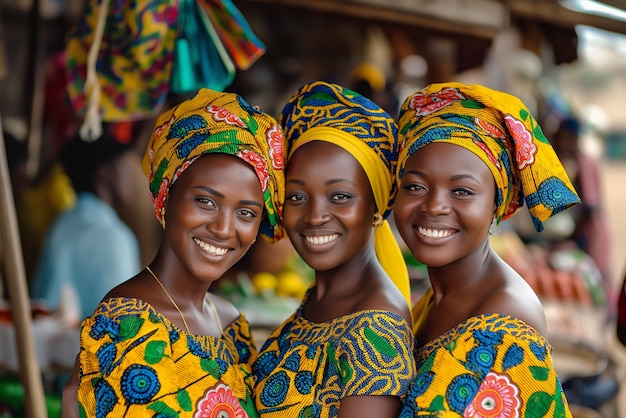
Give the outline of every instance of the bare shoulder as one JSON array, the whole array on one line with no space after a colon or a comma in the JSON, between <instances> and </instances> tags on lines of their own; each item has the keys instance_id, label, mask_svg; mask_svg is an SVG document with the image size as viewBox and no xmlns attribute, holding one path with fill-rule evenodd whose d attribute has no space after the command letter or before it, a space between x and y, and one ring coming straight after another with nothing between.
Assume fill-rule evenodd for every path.
<instances>
[{"instance_id":1,"label":"bare shoulder","mask_svg":"<svg viewBox=\"0 0 626 418\"><path fill-rule=\"evenodd\" d=\"M105 296L103 299L116 298L120 297L127 298L146 299L146 288L143 277L139 274L125 281L111 289Z\"/></svg>"},{"instance_id":2,"label":"bare shoulder","mask_svg":"<svg viewBox=\"0 0 626 418\"><path fill-rule=\"evenodd\" d=\"M523 321L546 337L547 329L545 314L541 303L537 295L526 281L513 270L512 268L502 270L503 278L503 285L489 296L480 306L481 313L497 313L514 317Z\"/></svg>"},{"instance_id":3,"label":"bare shoulder","mask_svg":"<svg viewBox=\"0 0 626 418\"><path fill-rule=\"evenodd\" d=\"M232 303L220 296L214 293L208 292L207 294L207 298L215 307L218 313L223 328L227 327L239 317L240 312Z\"/></svg>"},{"instance_id":4,"label":"bare shoulder","mask_svg":"<svg viewBox=\"0 0 626 418\"><path fill-rule=\"evenodd\" d=\"M362 310L384 310L398 315L404 318L408 324L411 324L411 312L408 304L402 295L391 281L389 286L383 285L376 289L370 289L365 297L361 299L356 307L355 311Z\"/></svg>"}]
</instances>

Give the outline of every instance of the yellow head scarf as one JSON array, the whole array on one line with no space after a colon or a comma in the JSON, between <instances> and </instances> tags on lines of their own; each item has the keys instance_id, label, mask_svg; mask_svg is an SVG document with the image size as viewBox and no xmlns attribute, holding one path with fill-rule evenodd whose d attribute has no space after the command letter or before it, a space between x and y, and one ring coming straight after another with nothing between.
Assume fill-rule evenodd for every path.
<instances>
[{"instance_id":1,"label":"yellow head scarf","mask_svg":"<svg viewBox=\"0 0 626 418\"><path fill-rule=\"evenodd\" d=\"M303 86L293 95L283 109L280 121L288 141L288 158L303 144L316 140L329 142L341 147L353 155L363 168L370 182L378 210L374 241L377 257L384 269L400 290L410 305L410 288L407 270L399 247L392 230L386 219L391 210L396 193L396 189L393 175L396 166L398 145L397 138L397 126L392 117L372 101L355 92L337 85L319 81L314 81Z\"/></svg>"},{"instance_id":2,"label":"yellow head scarf","mask_svg":"<svg viewBox=\"0 0 626 418\"><path fill-rule=\"evenodd\" d=\"M496 202L497 206L496 215L497 222L512 216L526 201L537 231L543 230L543 222L555 214L581 202L555 152L528 109L517 97L478 85L467 85L460 83L432 84L407 98L401 108L399 120L401 140L397 181L401 179L406 161L416 150L432 142L438 141L456 144L469 150L481 158L492 172L497 188Z\"/></svg>"},{"instance_id":3,"label":"yellow head scarf","mask_svg":"<svg viewBox=\"0 0 626 418\"><path fill-rule=\"evenodd\" d=\"M258 109L251 106L239 96L231 93L222 93L207 89L201 89L192 97L160 115L157 121L142 161L142 168L150 182L150 189L157 218L165 227L165 204L171 186L181 174L198 156L208 153L224 153L237 156L251 165L254 169L260 182L264 194L265 214L259 232L270 242L278 240L284 236L281 219L284 197L284 160L283 151L285 147L282 131L275 119Z\"/></svg>"}]
</instances>

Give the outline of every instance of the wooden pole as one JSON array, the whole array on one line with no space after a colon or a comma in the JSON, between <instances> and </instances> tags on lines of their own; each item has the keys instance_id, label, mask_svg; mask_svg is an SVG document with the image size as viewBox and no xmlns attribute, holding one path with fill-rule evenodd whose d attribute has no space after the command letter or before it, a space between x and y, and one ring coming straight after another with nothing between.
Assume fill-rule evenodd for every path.
<instances>
[{"instance_id":1,"label":"wooden pole","mask_svg":"<svg viewBox=\"0 0 626 418\"><path fill-rule=\"evenodd\" d=\"M2 264L5 268L6 276L5 284L8 292L16 339L17 350L19 362L20 378L24 387L25 393L27 418L48 418L47 413L42 379L35 349L29 297L26 283L27 283L15 208L2 131L2 125L0 119L0 137L2 144L0 148L0 235Z\"/></svg>"}]
</instances>

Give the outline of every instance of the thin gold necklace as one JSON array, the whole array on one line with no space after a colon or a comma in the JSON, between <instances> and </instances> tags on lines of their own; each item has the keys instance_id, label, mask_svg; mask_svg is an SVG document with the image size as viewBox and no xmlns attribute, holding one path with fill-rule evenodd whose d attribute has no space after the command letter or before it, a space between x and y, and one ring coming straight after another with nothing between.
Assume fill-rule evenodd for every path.
<instances>
[{"instance_id":1,"label":"thin gold necklace","mask_svg":"<svg viewBox=\"0 0 626 418\"><path fill-rule=\"evenodd\" d=\"M171 296L164 286L153 271L151 270L149 266L146 266L146 269L152 276L157 282L163 290L169 299L172 304L178 312L179 313L186 330L188 334L192 334L191 333L188 326L184 316L181 310Z\"/></svg>"}]
</instances>

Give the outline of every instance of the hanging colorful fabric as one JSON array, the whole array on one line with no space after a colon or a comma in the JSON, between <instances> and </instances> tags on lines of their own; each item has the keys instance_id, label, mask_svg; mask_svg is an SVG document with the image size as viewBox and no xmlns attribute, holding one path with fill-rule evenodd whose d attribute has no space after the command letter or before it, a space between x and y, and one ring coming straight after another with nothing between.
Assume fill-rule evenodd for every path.
<instances>
[{"instance_id":1,"label":"hanging colorful fabric","mask_svg":"<svg viewBox=\"0 0 626 418\"><path fill-rule=\"evenodd\" d=\"M173 72L170 87L172 92L179 94L184 94L192 92L204 87L219 91L222 91L232 83L236 69L208 17L195 0L179 0L179 12L177 38L175 43Z\"/></svg>"},{"instance_id":2,"label":"hanging colorful fabric","mask_svg":"<svg viewBox=\"0 0 626 418\"><path fill-rule=\"evenodd\" d=\"M164 102L169 91L178 13L177 1L161 0L136 0L132 2L121 0L88 0L83 15L71 33L66 48L68 77L67 88L74 110L81 116L91 119L96 126L100 119L112 122L145 118L157 113Z\"/></svg>"},{"instance_id":3,"label":"hanging colorful fabric","mask_svg":"<svg viewBox=\"0 0 626 418\"><path fill-rule=\"evenodd\" d=\"M209 17L212 24L235 64L238 69L246 70L259 58L265 53L265 46L254 33L243 15L232 2L231 0L197 0L199 4Z\"/></svg>"}]
</instances>

